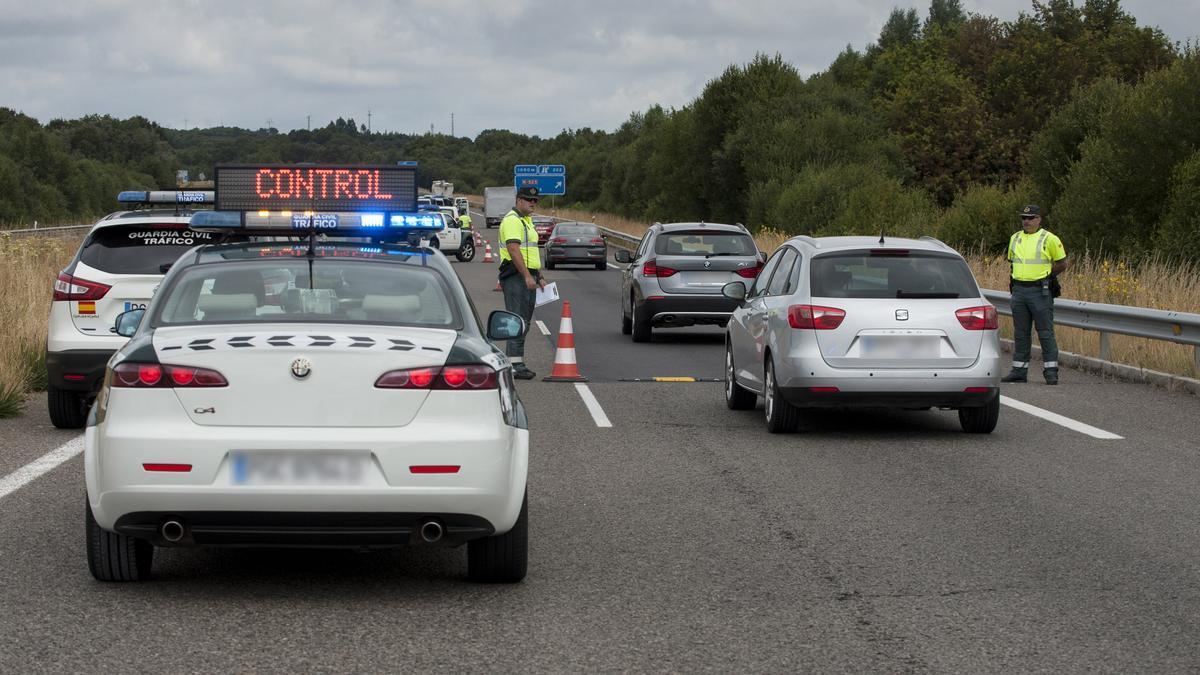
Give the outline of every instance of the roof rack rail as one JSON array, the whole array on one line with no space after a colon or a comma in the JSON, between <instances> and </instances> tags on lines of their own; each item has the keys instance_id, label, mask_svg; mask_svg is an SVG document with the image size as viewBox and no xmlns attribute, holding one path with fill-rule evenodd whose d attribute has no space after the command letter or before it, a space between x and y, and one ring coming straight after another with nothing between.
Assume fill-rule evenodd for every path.
<instances>
[{"instance_id":1,"label":"roof rack rail","mask_svg":"<svg viewBox=\"0 0 1200 675\"><path fill-rule=\"evenodd\" d=\"M820 244L812 237L808 235L797 235L795 238L815 248L820 248Z\"/></svg>"}]
</instances>

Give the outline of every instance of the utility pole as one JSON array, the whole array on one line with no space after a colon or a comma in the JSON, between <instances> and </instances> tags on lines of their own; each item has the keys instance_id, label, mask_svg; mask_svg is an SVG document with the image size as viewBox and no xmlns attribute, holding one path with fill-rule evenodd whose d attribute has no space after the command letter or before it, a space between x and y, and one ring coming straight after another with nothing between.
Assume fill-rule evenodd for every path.
<instances>
[{"instance_id":1,"label":"utility pole","mask_svg":"<svg viewBox=\"0 0 1200 675\"><path fill-rule=\"evenodd\" d=\"M434 125L432 122L430 125L430 129L429 133L432 135L434 132Z\"/></svg>"},{"instance_id":2,"label":"utility pole","mask_svg":"<svg viewBox=\"0 0 1200 675\"><path fill-rule=\"evenodd\" d=\"M368 135L370 135L371 131L371 118L372 114L370 110L368 110Z\"/></svg>"},{"instance_id":3,"label":"utility pole","mask_svg":"<svg viewBox=\"0 0 1200 675\"><path fill-rule=\"evenodd\" d=\"M184 130L187 130L188 128L188 118L185 118L184 125Z\"/></svg>"},{"instance_id":4,"label":"utility pole","mask_svg":"<svg viewBox=\"0 0 1200 675\"><path fill-rule=\"evenodd\" d=\"M455 133L454 128L455 130L455 126L454 117L455 117L454 113L450 113L451 129L451 136L453 137Z\"/></svg>"},{"instance_id":5,"label":"utility pole","mask_svg":"<svg viewBox=\"0 0 1200 675\"><path fill-rule=\"evenodd\" d=\"M306 115L306 131L311 131L311 114L307 114L309 115Z\"/></svg>"},{"instance_id":6,"label":"utility pole","mask_svg":"<svg viewBox=\"0 0 1200 675\"><path fill-rule=\"evenodd\" d=\"M272 127L273 123L273 119L269 118L267 120L267 127L268 133Z\"/></svg>"}]
</instances>

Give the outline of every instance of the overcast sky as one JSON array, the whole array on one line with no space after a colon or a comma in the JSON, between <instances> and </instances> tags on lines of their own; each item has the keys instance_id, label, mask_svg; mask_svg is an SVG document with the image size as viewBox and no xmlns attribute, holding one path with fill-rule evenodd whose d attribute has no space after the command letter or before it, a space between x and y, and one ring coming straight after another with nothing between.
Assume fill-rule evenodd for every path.
<instances>
[{"instance_id":1,"label":"overcast sky","mask_svg":"<svg viewBox=\"0 0 1200 675\"><path fill-rule=\"evenodd\" d=\"M449 133L453 112L455 135L473 137L487 127L552 137L564 128L614 129L631 114L656 104L683 107L730 64L747 62L758 52L779 53L805 76L825 69L847 43L861 50L875 39L892 6L915 7L924 18L929 0L743 0L469 1L245 0L230 1L0 0L0 104L45 121L96 113L127 117L139 114L171 128L226 125L260 129L269 123L281 130L323 126L339 116L370 124L374 130ZM1124 0L1121 5L1143 25L1158 25L1175 41L1196 40L1200 33L1200 0ZM1031 0L963 0L964 9L1009 20L1032 8Z\"/></svg>"}]
</instances>

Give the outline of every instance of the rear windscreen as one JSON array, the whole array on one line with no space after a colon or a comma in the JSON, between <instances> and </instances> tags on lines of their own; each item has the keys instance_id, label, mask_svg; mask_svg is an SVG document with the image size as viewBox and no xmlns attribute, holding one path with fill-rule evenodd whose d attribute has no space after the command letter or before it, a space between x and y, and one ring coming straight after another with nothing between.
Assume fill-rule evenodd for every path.
<instances>
[{"instance_id":1,"label":"rear windscreen","mask_svg":"<svg viewBox=\"0 0 1200 675\"><path fill-rule=\"evenodd\" d=\"M179 325L221 323L257 323L278 322L391 324L459 329L462 324L462 316L449 286L439 273L425 266L329 259L289 259L254 262L190 266L166 291L155 325Z\"/></svg>"},{"instance_id":2,"label":"rear windscreen","mask_svg":"<svg viewBox=\"0 0 1200 675\"><path fill-rule=\"evenodd\" d=\"M595 226L587 225L559 225L554 231L556 235L563 236L599 236L599 231Z\"/></svg>"},{"instance_id":3,"label":"rear windscreen","mask_svg":"<svg viewBox=\"0 0 1200 675\"><path fill-rule=\"evenodd\" d=\"M814 258L811 264L811 295L815 297L844 298L955 298L978 297L979 291L969 268L961 258L923 253L872 255L868 252L852 252L844 254L827 255Z\"/></svg>"},{"instance_id":4,"label":"rear windscreen","mask_svg":"<svg viewBox=\"0 0 1200 675\"><path fill-rule=\"evenodd\" d=\"M82 250L79 260L90 267L112 274L161 274L185 252L197 245L215 242L214 234L205 232L195 232L180 224L147 224L104 227L92 233Z\"/></svg>"},{"instance_id":5,"label":"rear windscreen","mask_svg":"<svg viewBox=\"0 0 1200 675\"><path fill-rule=\"evenodd\" d=\"M661 255L685 256L689 255L702 256L724 255L739 256L757 256L757 250L753 240L749 235L732 232L691 231L665 233L658 237L655 243L655 252Z\"/></svg>"}]
</instances>

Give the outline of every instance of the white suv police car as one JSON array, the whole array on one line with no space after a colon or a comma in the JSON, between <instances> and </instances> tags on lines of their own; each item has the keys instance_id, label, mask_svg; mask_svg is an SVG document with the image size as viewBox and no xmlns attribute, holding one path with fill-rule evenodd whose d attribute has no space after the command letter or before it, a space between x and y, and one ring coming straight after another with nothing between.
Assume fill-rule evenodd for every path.
<instances>
[{"instance_id":1,"label":"white suv police car","mask_svg":"<svg viewBox=\"0 0 1200 675\"><path fill-rule=\"evenodd\" d=\"M213 203L212 191L126 191L119 194L118 201L135 209L106 215L91 228L71 263L57 276L53 291L45 359L48 375L47 397L50 419L57 428L83 428L86 418L87 408L100 386L107 360L127 341L110 330L118 313L146 306L169 266L183 253L201 243L212 241L213 234L189 230L188 222L196 206Z\"/></svg>"},{"instance_id":2,"label":"white suv police car","mask_svg":"<svg viewBox=\"0 0 1200 675\"><path fill-rule=\"evenodd\" d=\"M430 247L384 242L418 240L444 226L438 213L316 213L325 241L311 228L296 240L208 244L187 253L171 268L148 307L116 316L114 328L132 339L112 358L85 433L87 559L93 576L103 581L137 581L149 577L155 546L255 546L381 548L408 545L467 546L468 576L480 582L517 582L526 575L528 431L507 358L492 342L524 334L526 323L515 314L497 310L483 326L449 261ZM192 227L247 234L297 234L291 212L197 213ZM341 235L372 238L370 243L335 240ZM223 184L218 166L218 209Z\"/></svg>"}]
</instances>

